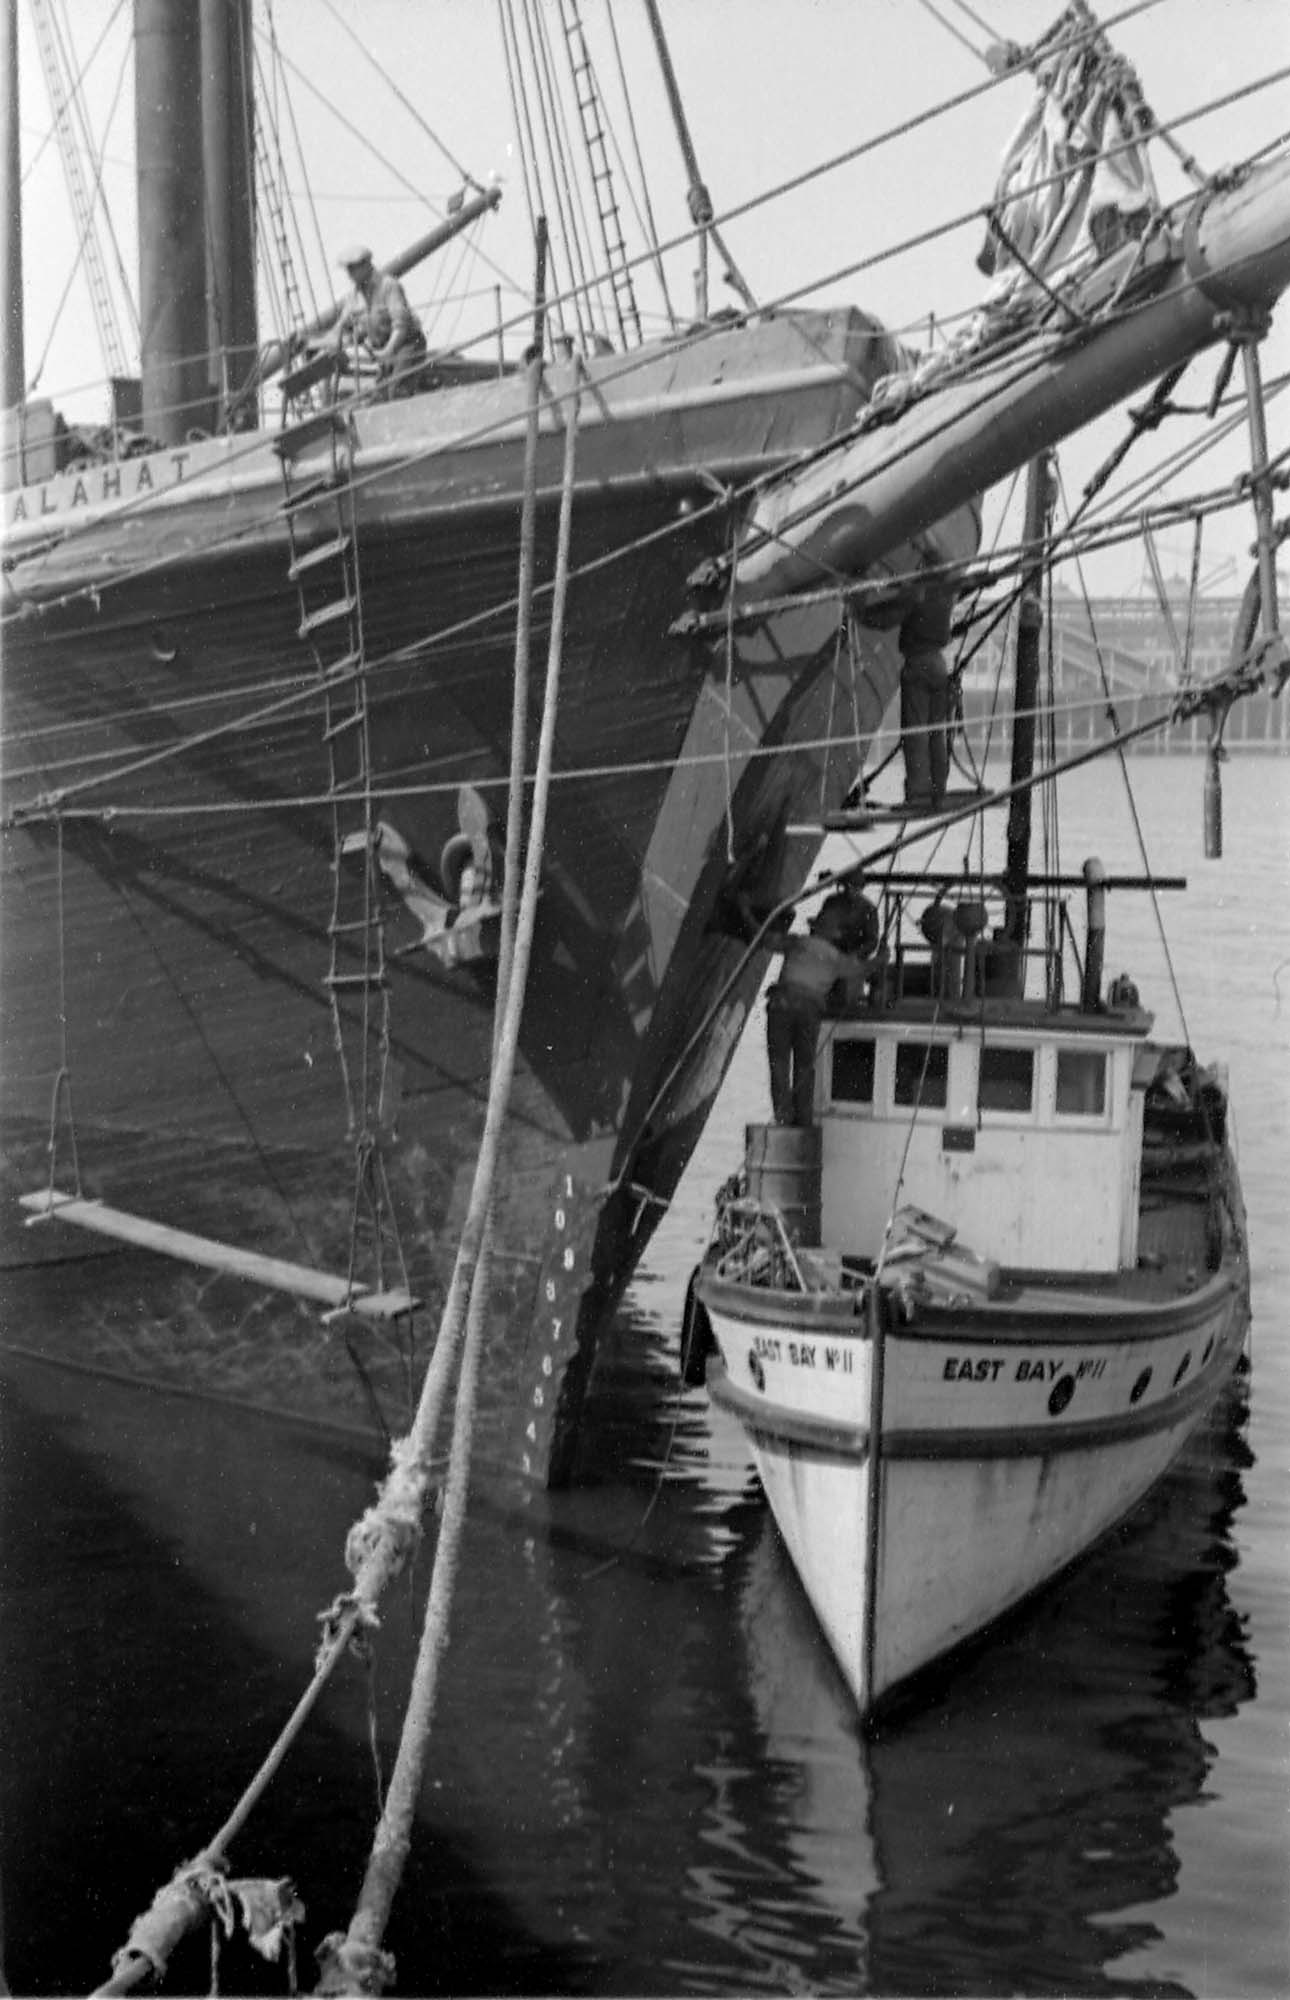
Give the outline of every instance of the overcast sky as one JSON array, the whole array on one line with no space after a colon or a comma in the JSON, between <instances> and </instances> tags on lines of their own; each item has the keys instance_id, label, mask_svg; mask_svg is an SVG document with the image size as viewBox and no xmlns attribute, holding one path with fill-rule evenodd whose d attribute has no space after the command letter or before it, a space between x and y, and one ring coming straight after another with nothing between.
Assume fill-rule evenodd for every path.
<instances>
[{"instance_id":1,"label":"overcast sky","mask_svg":"<svg viewBox=\"0 0 1290 2000\"><path fill-rule=\"evenodd\" d=\"M534 261L494 0L276 0L273 15L293 116L311 164L303 220L312 293L329 297L338 275L328 264L346 241L368 241L380 261L432 225L459 183L437 142L478 181L502 178L503 208L446 265L457 300L429 331L443 345L495 315L494 286L503 285L503 312L515 312ZM973 46L964 46L921 0L663 0L663 13L702 171L719 215L984 81L982 21L999 37L1033 39L1060 9L1033 0L936 0L936 11ZM916 329L970 308L980 296L980 220L855 275L833 275L988 200L1002 152L1029 99L1029 80L1020 76L840 170L728 223L728 244L759 301L795 296L860 304L894 326ZM21 7L27 372L37 389L84 418L101 415L102 360L84 279L72 279L77 246L26 7ZM1163 0L1111 31L1136 66L1156 115L1167 122L1290 64L1290 0ZM65 0L79 64L103 37L87 76L87 101L126 268L135 264L128 4L116 0ZM657 224L665 240L686 229L684 177L639 0L613 0L613 18L625 56ZM1183 127L1179 136L1209 170L1290 130L1290 83L1284 81ZM1252 529L1244 515L1207 528L1205 568L1228 591L1243 584ZM1124 427L1114 418L1063 454L1072 496ZM589 42L613 110L618 101L603 0L582 0ZM1101 589L1137 589L1144 574L1137 548L1100 561L1094 583ZM1263 363L1269 378L1290 369L1289 308L1283 306ZM1201 475L1206 485L1234 476L1247 461L1243 443L1227 447ZM693 306L690 251L670 259L674 297L682 313ZM1203 401L1214 375L1210 361L1196 364L1181 395ZM1269 413L1274 445L1290 437L1290 395ZM1191 536L1182 534L1164 548L1167 569L1187 569ZM1181 174L1165 154L1157 166L1165 198L1182 190ZM408 281L415 300L428 296L432 281L424 269ZM390 73L416 112L393 95L378 69ZM632 135L619 117L614 131L626 150Z\"/></svg>"}]
</instances>

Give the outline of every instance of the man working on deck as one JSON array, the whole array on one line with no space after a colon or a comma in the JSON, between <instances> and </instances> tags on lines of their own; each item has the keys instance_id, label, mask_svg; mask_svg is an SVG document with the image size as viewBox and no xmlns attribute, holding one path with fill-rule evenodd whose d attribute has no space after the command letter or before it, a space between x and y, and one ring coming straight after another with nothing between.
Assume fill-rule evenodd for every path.
<instances>
[{"instance_id":1,"label":"man working on deck","mask_svg":"<svg viewBox=\"0 0 1290 2000\"><path fill-rule=\"evenodd\" d=\"M767 1043L773 1116L777 1124L809 1126L812 1120L817 1041L821 1022L829 1002L859 1001L882 958L877 952L880 926L876 908L856 885L845 885L825 902L806 934L790 933L766 938L768 947L784 955L780 977L767 994Z\"/></svg>"},{"instance_id":2,"label":"man working on deck","mask_svg":"<svg viewBox=\"0 0 1290 2000\"><path fill-rule=\"evenodd\" d=\"M348 342L355 342L373 358L391 396L410 393L414 374L426 357L425 336L398 279L375 268L371 250L358 244L343 251L339 260L347 271L352 287L330 337L330 344L342 350Z\"/></svg>"}]
</instances>

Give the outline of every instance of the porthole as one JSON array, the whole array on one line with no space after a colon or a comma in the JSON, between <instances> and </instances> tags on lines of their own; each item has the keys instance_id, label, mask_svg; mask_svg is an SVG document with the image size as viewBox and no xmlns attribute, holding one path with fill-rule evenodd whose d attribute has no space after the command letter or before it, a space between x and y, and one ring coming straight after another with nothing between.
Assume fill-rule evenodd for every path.
<instances>
[{"instance_id":1,"label":"porthole","mask_svg":"<svg viewBox=\"0 0 1290 2000\"><path fill-rule=\"evenodd\" d=\"M1067 1374L1058 1379L1050 1393L1047 1406L1050 1415L1055 1417L1065 1410L1074 1395L1076 1385L1074 1376Z\"/></svg>"},{"instance_id":2,"label":"porthole","mask_svg":"<svg viewBox=\"0 0 1290 2000\"><path fill-rule=\"evenodd\" d=\"M179 647L165 627L159 624L154 624L149 632L148 647L152 658L160 664L172 664L178 659Z\"/></svg>"},{"instance_id":3,"label":"porthole","mask_svg":"<svg viewBox=\"0 0 1290 2000\"><path fill-rule=\"evenodd\" d=\"M764 1390L765 1384L765 1377L763 1365L758 1355L754 1352L749 1353L749 1371L758 1390Z\"/></svg>"},{"instance_id":4,"label":"porthole","mask_svg":"<svg viewBox=\"0 0 1290 2000\"><path fill-rule=\"evenodd\" d=\"M1178 1365L1173 1378L1173 1386L1177 1387L1186 1375L1191 1367L1191 1352L1185 1352Z\"/></svg>"},{"instance_id":5,"label":"porthole","mask_svg":"<svg viewBox=\"0 0 1290 2000\"><path fill-rule=\"evenodd\" d=\"M1210 1336L1207 1340L1202 1353L1202 1366L1207 1363L1213 1350L1214 1342L1213 1336Z\"/></svg>"},{"instance_id":6,"label":"porthole","mask_svg":"<svg viewBox=\"0 0 1290 2000\"><path fill-rule=\"evenodd\" d=\"M1129 1399L1131 1404L1137 1404L1145 1393L1152 1379L1152 1370L1148 1367L1141 1372L1132 1386Z\"/></svg>"}]
</instances>

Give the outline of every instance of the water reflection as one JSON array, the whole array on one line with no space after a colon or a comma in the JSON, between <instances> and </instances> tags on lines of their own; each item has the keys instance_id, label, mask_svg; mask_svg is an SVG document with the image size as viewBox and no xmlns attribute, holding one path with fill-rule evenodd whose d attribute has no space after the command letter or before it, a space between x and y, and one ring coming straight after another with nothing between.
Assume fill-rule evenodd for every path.
<instances>
[{"instance_id":1,"label":"water reflection","mask_svg":"<svg viewBox=\"0 0 1290 2000\"><path fill-rule=\"evenodd\" d=\"M1157 1937L1150 1913L1177 1885L1173 1816L1203 1800L1211 1757L1203 1727L1254 1695L1251 1655L1226 1587L1246 1464L1243 1395L1203 1435L1134 1525L865 1740L751 1479L740 1439L710 1418L702 1397L659 1394L668 1332L643 1309L628 1317L600 1388L615 1410L576 1492L541 1498L486 1484L473 1507L417 1845L391 1933L403 1991L1183 1993L1166 1978L1124 1979L1125 1959ZM100 1978L131 1917L181 1858L204 1842L251 1770L307 1674L316 1613L337 1587L342 1536L380 1469L363 1452L245 1415L15 1363L3 1402L4 1586L0 1832L12 1979L20 1990L73 1991ZM388 1606L374 1682L348 1672L254 1822L236 1864L297 1875L315 1936L348 1914L374 1815L368 1699L389 1755L420 1617L426 1567ZM76 1924L54 1884L76 1883Z\"/></svg>"},{"instance_id":2,"label":"water reflection","mask_svg":"<svg viewBox=\"0 0 1290 2000\"><path fill-rule=\"evenodd\" d=\"M1245 1392L1243 1384L1137 1518L1048 1595L918 1690L918 1700L862 1741L852 1722L845 1692L769 1522L749 1552L741 1601L747 1682L764 1735L768 1768L794 1773L797 1795L787 1837L793 1866L818 1906L834 1918L837 1937L813 1967L817 1985L881 1993L1185 1993L1185 1986L1155 1977L1126 1981L1118 1962L1159 1935L1140 1911L1174 1893L1178 1870L1171 1829L1176 1811L1202 1801L1212 1754L1202 1731L1205 1720L1231 1714L1256 1693L1252 1659L1225 1584L1235 1558L1231 1527L1243 1497Z\"/></svg>"}]
</instances>

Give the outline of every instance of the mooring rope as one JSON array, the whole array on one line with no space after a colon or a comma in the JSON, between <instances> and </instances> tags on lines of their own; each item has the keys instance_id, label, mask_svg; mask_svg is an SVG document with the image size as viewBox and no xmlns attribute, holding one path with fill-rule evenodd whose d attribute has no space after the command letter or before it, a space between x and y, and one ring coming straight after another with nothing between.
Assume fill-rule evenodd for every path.
<instances>
[{"instance_id":1,"label":"mooring rope","mask_svg":"<svg viewBox=\"0 0 1290 2000\"><path fill-rule=\"evenodd\" d=\"M410 1845L412 1824L423 1775L465 1519L480 1352L486 1319L486 1271L494 1182L513 1077L539 893L559 697L575 471L578 391L576 380L566 406L565 449L554 592L541 732L512 968L496 1050L486 1121L453 1287L439 1341L457 1337L461 1311L450 1324L448 1312L469 1286L468 1322L457 1395L451 1455L442 1522L416 1666L399 1751L359 1899L347 1933L331 1933L318 1952L324 1971L317 1991L329 1994L367 1995L384 1991L394 1969L381 1944Z\"/></svg>"}]
</instances>

